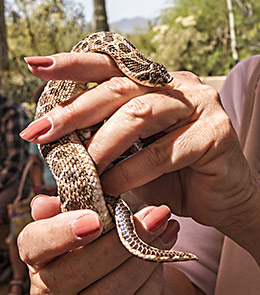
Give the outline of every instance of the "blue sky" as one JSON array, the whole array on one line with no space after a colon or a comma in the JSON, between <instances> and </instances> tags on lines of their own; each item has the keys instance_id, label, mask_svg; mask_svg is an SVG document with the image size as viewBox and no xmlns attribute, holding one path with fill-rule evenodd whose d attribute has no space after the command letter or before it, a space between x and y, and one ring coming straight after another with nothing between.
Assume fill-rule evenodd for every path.
<instances>
[{"instance_id":1,"label":"blue sky","mask_svg":"<svg viewBox=\"0 0 260 295\"><path fill-rule=\"evenodd\" d=\"M169 2L174 2L167 0L106 0L106 4L108 19L110 23L118 21L124 18L131 18L135 17L140 16L147 18L153 18L159 15L160 10L169 6ZM91 21L93 14L93 0L76 0L83 5L87 21Z\"/></svg>"}]
</instances>

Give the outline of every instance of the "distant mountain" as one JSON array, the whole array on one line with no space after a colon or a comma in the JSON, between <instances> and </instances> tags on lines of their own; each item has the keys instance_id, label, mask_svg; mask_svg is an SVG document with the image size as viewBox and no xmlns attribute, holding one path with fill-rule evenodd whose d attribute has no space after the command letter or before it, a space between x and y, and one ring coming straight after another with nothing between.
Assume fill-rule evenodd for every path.
<instances>
[{"instance_id":1,"label":"distant mountain","mask_svg":"<svg viewBox=\"0 0 260 295\"><path fill-rule=\"evenodd\" d=\"M123 34L131 34L136 32L145 31L148 27L149 20L145 18L141 17L134 17L136 18L125 19L119 20L121 21L115 22L110 24L110 30L113 31L119 32Z\"/></svg>"}]
</instances>

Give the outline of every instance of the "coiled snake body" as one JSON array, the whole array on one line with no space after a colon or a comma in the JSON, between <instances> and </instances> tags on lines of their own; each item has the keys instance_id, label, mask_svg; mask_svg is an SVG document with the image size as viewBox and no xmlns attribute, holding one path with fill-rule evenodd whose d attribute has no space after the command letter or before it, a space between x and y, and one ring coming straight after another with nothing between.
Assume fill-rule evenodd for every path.
<instances>
[{"instance_id":1,"label":"coiled snake body","mask_svg":"<svg viewBox=\"0 0 260 295\"><path fill-rule=\"evenodd\" d=\"M197 259L194 254L175 251L161 250L148 245L141 240L136 233L132 214L128 206L121 198L117 197L107 196L103 194L98 175L94 165L80 138L80 131L75 131L54 142L48 144L40 145L41 153L48 164L57 182L58 192L61 202L62 211L78 209L91 209L97 212L101 217L103 224L103 234L109 231L116 225L120 239L124 246L134 255L146 260L161 262L184 261ZM105 53L112 57L121 71L131 79L141 84L152 87L165 85L173 79L168 73L164 66L154 62L146 57L127 40L123 37L117 34L109 32L101 32L94 34L79 42L72 50L72 52L98 52ZM38 102L36 113L36 119L40 118L51 110L58 104L67 100L83 91L85 84L66 80L64 81L49 81L42 94Z\"/></svg>"}]
</instances>

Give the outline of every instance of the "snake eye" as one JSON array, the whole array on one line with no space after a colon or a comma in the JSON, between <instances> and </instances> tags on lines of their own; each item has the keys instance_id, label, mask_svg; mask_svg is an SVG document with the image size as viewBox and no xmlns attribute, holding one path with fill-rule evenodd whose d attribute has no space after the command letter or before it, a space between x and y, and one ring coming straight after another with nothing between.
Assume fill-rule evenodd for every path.
<instances>
[{"instance_id":1,"label":"snake eye","mask_svg":"<svg viewBox=\"0 0 260 295\"><path fill-rule=\"evenodd\" d=\"M151 78L154 79L158 76L154 73L151 73Z\"/></svg>"}]
</instances>

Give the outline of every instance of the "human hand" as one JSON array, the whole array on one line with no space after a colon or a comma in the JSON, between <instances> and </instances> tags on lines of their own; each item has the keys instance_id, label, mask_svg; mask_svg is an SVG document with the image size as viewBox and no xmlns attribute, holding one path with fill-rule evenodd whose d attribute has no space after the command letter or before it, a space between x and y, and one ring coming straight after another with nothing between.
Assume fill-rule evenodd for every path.
<instances>
[{"instance_id":1,"label":"human hand","mask_svg":"<svg viewBox=\"0 0 260 295\"><path fill-rule=\"evenodd\" d=\"M220 105L218 94L213 88L203 85L195 75L186 72L172 73L174 79L172 83L162 88L150 88L139 85L122 75L110 59L103 54L59 54L51 58L54 63L50 66L41 66L41 58L27 58L32 72L38 76L46 79L71 79L79 81L98 81L100 85L51 111L46 117L35 122L23 132L23 138L39 143L45 143L56 139L76 129L80 129L97 123L105 119L109 118L92 139L88 146L88 150L102 176L101 181L105 192L115 195L131 190L149 204L167 203L176 214L194 217L197 221L204 224L214 226L231 237L237 234L241 228L246 226L248 218L252 213L257 198L256 187L252 181L248 165L241 151L237 137L227 116ZM108 165L119 156L139 138L164 135L135 155L116 165L111 169L103 173ZM253 214L260 214L259 210Z\"/></svg>"},{"instance_id":2,"label":"human hand","mask_svg":"<svg viewBox=\"0 0 260 295\"><path fill-rule=\"evenodd\" d=\"M72 211L60 214L60 206L59 199L55 197L39 196L32 201L32 215L36 221L28 225L19 236L18 242L21 258L29 267L31 282L31 294L71 294L104 294L105 289L107 294L152 294L161 294L163 285L162 274L162 264L144 261L131 255L122 245L115 230L110 232L94 241L100 235L102 228L99 216L91 210L82 210ZM168 221L170 214L169 208L165 206L144 208L135 215L135 220L138 232L142 238L158 247L169 248L175 243L179 226L177 222L173 220Z\"/></svg>"}]
</instances>

